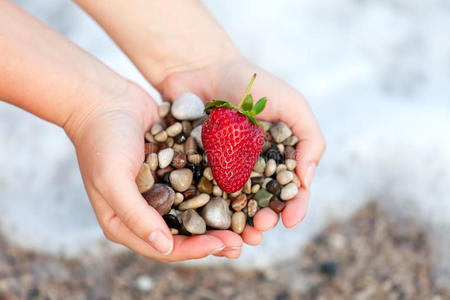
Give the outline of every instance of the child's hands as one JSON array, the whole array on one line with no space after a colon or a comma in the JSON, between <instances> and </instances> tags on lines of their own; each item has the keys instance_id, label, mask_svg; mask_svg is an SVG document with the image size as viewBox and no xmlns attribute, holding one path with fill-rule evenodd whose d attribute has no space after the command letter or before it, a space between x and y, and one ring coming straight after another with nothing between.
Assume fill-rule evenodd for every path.
<instances>
[{"instance_id":1,"label":"child's hands","mask_svg":"<svg viewBox=\"0 0 450 300\"><path fill-rule=\"evenodd\" d=\"M239 57L235 57L229 60L215 63L206 68L196 69L192 72L186 71L175 73L170 76L160 85L165 98L174 99L184 92L191 91L203 98L205 102L215 99L223 99L237 104L248 83L249 79L253 73L258 73L251 92L255 100L264 96L268 98L267 106L262 114L257 117L261 119L274 122L280 120L286 123L300 140L296 147L297 153L297 165L296 172L301 181L302 185L297 196L293 199L286 202L286 206L281 215L284 225L288 228L293 228L305 217L309 198L309 191L315 170L325 149L325 142L317 122L306 101L300 93L284 82L267 72ZM254 218L254 227L247 225L242 235L244 242L253 245L259 244L262 239L262 232L272 229L278 223L278 215L269 208L262 208Z\"/></svg>"},{"instance_id":2,"label":"child's hands","mask_svg":"<svg viewBox=\"0 0 450 300\"><path fill-rule=\"evenodd\" d=\"M114 242L120 243L141 254L162 261L177 261L204 257L211 254L219 254L232 258L239 257L242 239L231 231L211 231L204 235L191 237L181 236L173 237L161 216L146 202L137 189L135 178L144 159L144 134L151 124L158 119L157 105L144 91L132 84L126 84L122 92L102 102L94 103L89 107L76 111L65 127L75 146L84 183L99 223L108 239ZM230 251L221 251L225 246Z\"/></svg>"}]
</instances>

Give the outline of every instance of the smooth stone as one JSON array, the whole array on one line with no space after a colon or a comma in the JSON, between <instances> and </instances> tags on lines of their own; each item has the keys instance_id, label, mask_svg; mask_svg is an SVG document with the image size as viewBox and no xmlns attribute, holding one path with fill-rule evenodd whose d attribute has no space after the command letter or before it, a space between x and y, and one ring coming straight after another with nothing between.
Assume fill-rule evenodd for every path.
<instances>
[{"instance_id":1,"label":"smooth stone","mask_svg":"<svg viewBox=\"0 0 450 300\"><path fill-rule=\"evenodd\" d=\"M141 193L145 192L149 190L153 187L155 181L151 171L150 167L147 163L143 163L136 177L136 183L138 187L139 192Z\"/></svg>"},{"instance_id":2,"label":"smooth stone","mask_svg":"<svg viewBox=\"0 0 450 300\"><path fill-rule=\"evenodd\" d=\"M275 172L277 167L276 162L274 159L269 159L267 162L265 170L265 176L268 177L272 176Z\"/></svg>"},{"instance_id":3,"label":"smooth stone","mask_svg":"<svg viewBox=\"0 0 450 300\"><path fill-rule=\"evenodd\" d=\"M251 193L255 194L260 188L261 186L258 184L256 184L252 186L251 189Z\"/></svg>"},{"instance_id":4,"label":"smooth stone","mask_svg":"<svg viewBox=\"0 0 450 300\"><path fill-rule=\"evenodd\" d=\"M168 137L168 139L166 141L166 145L171 148L173 147L174 143L174 138L172 137Z\"/></svg>"},{"instance_id":5,"label":"smooth stone","mask_svg":"<svg viewBox=\"0 0 450 300\"><path fill-rule=\"evenodd\" d=\"M178 220L176 216L172 214L167 214L163 216L163 218L169 228L181 229L181 225Z\"/></svg>"},{"instance_id":6,"label":"smooth stone","mask_svg":"<svg viewBox=\"0 0 450 300\"><path fill-rule=\"evenodd\" d=\"M298 188L302 187L301 186L301 183L299 179L295 173L294 174L292 182L295 183Z\"/></svg>"},{"instance_id":7,"label":"smooth stone","mask_svg":"<svg viewBox=\"0 0 450 300\"><path fill-rule=\"evenodd\" d=\"M185 120L183 121L182 122L182 130L184 135L189 136L191 131L192 131L192 125L190 121Z\"/></svg>"},{"instance_id":8,"label":"smooth stone","mask_svg":"<svg viewBox=\"0 0 450 300\"><path fill-rule=\"evenodd\" d=\"M189 155L189 154L193 154L197 153L197 144L195 140L191 135L190 137L188 137L184 145L185 153Z\"/></svg>"},{"instance_id":9,"label":"smooth stone","mask_svg":"<svg viewBox=\"0 0 450 300\"><path fill-rule=\"evenodd\" d=\"M167 101L163 101L159 106L159 115L162 119L163 118L167 116L169 112L171 107L171 103Z\"/></svg>"},{"instance_id":10,"label":"smooth stone","mask_svg":"<svg viewBox=\"0 0 450 300\"><path fill-rule=\"evenodd\" d=\"M174 228L170 228L171 234L174 235L178 235L179 234L179 230Z\"/></svg>"},{"instance_id":11,"label":"smooth stone","mask_svg":"<svg viewBox=\"0 0 450 300\"><path fill-rule=\"evenodd\" d=\"M190 186L192 182L193 176L193 175L192 171L186 168L182 168L184 169L179 169L175 170L170 173L170 183L175 190L179 192L183 192L187 190Z\"/></svg>"},{"instance_id":12,"label":"smooth stone","mask_svg":"<svg viewBox=\"0 0 450 300\"><path fill-rule=\"evenodd\" d=\"M160 215L165 215L170 211L173 204L174 203L175 193L172 188L166 185L162 184L155 184L151 189L143 194L143 196L150 205L157 210Z\"/></svg>"},{"instance_id":13,"label":"smooth stone","mask_svg":"<svg viewBox=\"0 0 450 300\"><path fill-rule=\"evenodd\" d=\"M144 149L145 155L149 154L150 153L157 153L159 150L159 146L157 144L153 143L149 142L151 143L145 143L144 145Z\"/></svg>"},{"instance_id":14,"label":"smooth stone","mask_svg":"<svg viewBox=\"0 0 450 300\"><path fill-rule=\"evenodd\" d=\"M157 177L163 178L163 176L167 173L172 171L173 169L173 167L169 166L167 167L162 169L158 169L156 172L156 174L159 176Z\"/></svg>"},{"instance_id":15,"label":"smooth stone","mask_svg":"<svg viewBox=\"0 0 450 300\"><path fill-rule=\"evenodd\" d=\"M154 136L163 131L164 129L162 125L163 124L157 123L155 123L152 127L150 131L153 136Z\"/></svg>"},{"instance_id":16,"label":"smooth stone","mask_svg":"<svg viewBox=\"0 0 450 300\"><path fill-rule=\"evenodd\" d=\"M297 164L296 160L292 159L287 159L285 162L285 164L287 168L287 170L290 170L291 171L295 169L297 165Z\"/></svg>"},{"instance_id":17,"label":"smooth stone","mask_svg":"<svg viewBox=\"0 0 450 300\"><path fill-rule=\"evenodd\" d=\"M197 145L202 149L203 149L203 145L201 137L202 125L196 127L191 131L190 135L195 139Z\"/></svg>"},{"instance_id":18,"label":"smooth stone","mask_svg":"<svg viewBox=\"0 0 450 300\"><path fill-rule=\"evenodd\" d=\"M272 123L267 121L259 121L264 127L265 132L268 132L270 129L272 125Z\"/></svg>"},{"instance_id":19,"label":"smooth stone","mask_svg":"<svg viewBox=\"0 0 450 300\"><path fill-rule=\"evenodd\" d=\"M270 129L270 132L276 143L280 143L292 135L292 131L291 130L285 123L281 122L276 122L278 123L273 124Z\"/></svg>"},{"instance_id":20,"label":"smooth stone","mask_svg":"<svg viewBox=\"0 0 450 300\"><path fill-rule=\"evenodd\" d=\"M189 162L194 164L198 164L202 161L203 157L202 155L198 154L189 154L188 156L188 160Z\"/></svg>"},{"instance_id":21,"label":"smooth stone","mask_svg":"<svg viewBox=\"0 0 450 300\"><path fill-rule=\"evenodd\" d=\"M258 204L256 200L252 199L248 201L247 208L247 214L249 217L253 217L256 213L258 210Z\"/></svg>"},{"instance_id":22,"label":"smooth stone","mask_svg":"<svg viewBox=\"0 0 450 300\"><path fill-rule=\"evenodd\" d=\"M228 206L228 202L222 198L218 197L209 201L209 203L202 209L201 214L205 221L207 225L213 228L220 229L228 229L231 225L231 218L230 211Z\"/></svg>"},{"instance_id":23,"label":"smooth stone","mask_svg":"<svg viewBox=\"0 0 450 300\"><path fill-rule=\"evenodd\" d=\"M146 161L149 166L151 171L156 171L156 170L158 167L159 162L158 161L158 157L157 153L150 153L147 158Z\"/></svg>"},{"instance_id":24,"label":"smooth stone","mask_svg":"<svg viewBox=\"0 0 450 300\"><path fill-rule=\"evenodd\" d=\"M246 219L247 219L246 215L243 212L239 211L241 212L236 212L232 215L231 220L231 227L234 232L238 234L241 234L244 230L246 223Z\"/></svg>"},{"instance_id":25,"label":"smooth stone","mask_svg":"<svg viewBox=\"0 0 450 300\"><path fill-rule=\"evenodd\" d=\"M163 175L162 180L163 182L167 184L170 184L170 174L171 173L167 172Z\"/></svg>"},{"instance_id":26,"label":"smooth stone","mask_svg":"<svg viewBox=\"0 0 450 300\"><path fill-rule=\"evenodd\" d=\"M171 137L175 137L176 136L182 132L182 124L179 122L173 124L166 129L167 134Z\"/></svg>"},{"instance_id":27,"label":"smooth stone","mask_svg":"<svg viewBox=\"0 0 450 300\"><path fill-rule=\"evenodd\" d=\"M276 145L271 145L269 149L265 152L265 158L267 163L270 159L272 159L277 163L279 164L280 163L283 161L283 157L280 152Z\"/></svg>"},{"instance_id":28,"label":"smooth stone","mask_svg":"<svg viewBox=\"0 0 450 300\"><path fill-rule=\"evenodd\" d=\"M177 122L179 121L170 113L166 116L165 120L168 127L169 126L170 126L176 123Z\"/></svg>"},{"instance_id":29,"label":"smooth stone","mask_svg":"<svg viewBox=\"0 0 450 300\"><path fill-rule=\"evenodd\" d=\"M231 203L231 206L233 210L237 211L241 211L247 204L247 196L244 194L240 194L239 196L234 199Z\"/></svg>"},{"instance_id":30,"label":"smooth stone","mask_svg":"<svg viewBox=\"0 0 450 300\"><path fill-rule=\"evenodd\" d=\"M213 191L213 186L211 182L205 177L202 177L199 182L197 186L197 188L201 194L202 193L211 194Z\"/></svg>"},{"instance_id":31,"label":"smooth stone","mask_svg":"<svg viewBox=\"0 0 450 300\"><path fill-rule=\"evenodd\" d=\"M255 177L251 178L252 185L253 184L260 184L261 186L262 182L263 184L264 178L263 176L257 176L259 177Z\"/></svg>"},{"instance_id":32,"label":"smooth stone","mask_svg":"<svg viewBox=\"0 0 450 300\"><path fill-rule=\"evenodd\" d=\"M279 183L275 180L270 180L266 185L265 189L271 193L271 194L275 195L279 195L281 190L281 187Z\"/></svg>"},{"instance_id":33,"label":"smooth stone","mask_svg":"<svg viewBox=\"0 0 450 300\"><path fill-rule=\"evenodd\" d=\"M209 167L208 167L204 169L203 176L210 181L211 181L215 178L213 178L212 169Z\"/></svg>"},{"instance_id":34,"label":"smooth stone","mask_svg":"<svg viewBox=\"0 0 450 300\"><path fill-rule=\"evenodd\" d=\"M287 166L284 164L279 164L276 169L276 172L275 173L277 174L281 172L282 171L287 170Z\"/></svg>"},{"instance_id":35,"label":"smooth stone","mask_svg":"<svg viewBox=\"0 0 450 300\"><path fill-rule=\"evenodd\" d=\"M258 172L251 171L250 178L258 177L262 177L263 175L262 173L258 173Z\"/></svg>"},{"instance_id":36,"label":"smooth stone","mask_svg":"<svg viewBox=\"0 0 450 300\"><path fill-rule=\"evenodd\" d=\"M176 144L184 144L187 138L185 134L183 133L181 133L177 135L174 139ZM184 150L184 145L183 147L183 152Z\"/></svg>"},{"instance_id":37,"label":"smooth stone","mask_svg":"<svg viewBox=\"0 0 450 300\"><path fill-rule=\"evenodd\" d=\"M235 192L228 194L233 198L235 198L241 194L242 190L243 189L239 190Z\"/></svg>"},{"instance_id":38,"label":"smooth stone","mask_svg":"<svg viewBox=\"0 0 450 300\"><path fill-rule=\"evenodd\" d=\"M172 166L177 169L180 169L185 167L187 162L186 154L183 152L179 151L175 151L172 161Z\"/></svg>"},{"instance_id":39,"label":"smooth stone","mask_svg":"<svg viewBox=\"0 0 450 300\"><path fill-rule=\"evenodd\" d=\"M273 196L274 195L268 192L268 191L264 189L260 189L254 196L254 198L258 203L259 207L268 207L270 201Z\"/></svg>"},{"instance_id":40,"label":"smooth stone","mask_svg":"<svg viewBox=\"0 0 450 300\"><path fill-rule=\"evenodd\" d=\"M196 195L197 194L197 190L195 186L190 186L187 190L183 192L183 195L185 199L189 199Z\"/></svg>"},{"instance_id":41,"label":"smooth stone","mask_svg":"<svg viewBox=\"0 0 450 300\"><path fill-rule=\"evenodd\" d=\"M167 133L164 131L162 131L160 132L154 136L154 139L158 142L162 143L166 141L168 137Z\"/></svg>"},{"instance_id":42,"label":"smooth stone","mask_svg":"<svg viewBox=\"0 0 450 300\"><path fill-rule=\"evenodd\" d=\"M281 185L285 185L292 181L293 179L293 174L292 172L287 170L283 170L277 174L277 180Z\"/></svg>"},{"instance_id":43,"label":"smooth stone","mask_svg":"<svg viewBox=\"0 0 450 300\"><path fill-rule=\"evenodd\" d=\"M175 143L172 148L175 150L173 151L179 151L184 153L185 149L184 148L184 144L181 144Z\"/></svg>"},{"instance_id":44,"label":"smooth stone","mask_svg":"<svg viewBox=\"0 0 450 300\"><path fill-rule=\"evenodd\" d=\"M278 199L277 199L270 201L269 207L274 211L274 212L279 213L283 210L286 205L286 204Z\"/></svg>"},{"instance_id":45,"label":"smooth stone","mask_svg":"<svg viewBox=\"0 0 450 300\"><path fill-rule=\"evenodd\" d=\"M202 117L204 110L204 105L200 97L192 93L184 93L175 100L172 105L171 110L172 115L179 120L194 120Z\"/></svg>"},{"instance_id":46,"label":"smooth stone","mask_svg":"<svg viewBox=\"0 0 450 300\"><path fill-rule=\"evenodd\" d=\"M277 144L277 147L280 153L280 154L284 155L285 150L285 146L282 144Z\"/></svg>"},{"instance_id":47,"label":"smooth stone","mask_svg":"<svg viewBox=\"0 0 450 300\"><path fill-rule=\"evenodd\" d=\"M273 179L270 177L266 178L265 177L261 185L262 188L266 188L267 184Z\"/></svg>"},{"instance_id":48,"label":"smooth stone","mask_svg":"<svg viewBox=\"0 0 450 300\"><path fill-rule=\"evenodd\" d=\"M285 157L286 161L288 159L294 159L295 161L295 148L291 146L286 146L285 149Z\"/></svg>"},{"instance_id":49,"label":"smooth stone","mask_svg":"<svg viewBox=\"0 0 450 300\"><path fill-rule=\"evenodd\" d=\"M183 201L178 207L179 210L195 209L203 206L208 203L209 199L210 201L210 196L207 194L203 193L199 195L188 200Z\"/></svg>"},{"instance_id":50,"label":"smooth stone","mask_svg":"<svg viewBox=\"0 0 450 300\"><path fill-rule=\"evenodd\" d=\"M253 172L254 171L258 173L263 173L265 169L266 163L263 157L258 157L258 158L253 168Z\"/></svg>"},{"instance_id":51,"label":"smooth stone","mask_svg":"<svg viewBox=\"0 0 450 300\"><path fill-rule=\"evenodd\" d=\"M159 167L160 168L162 169L168 167L171 163L174 156L174 150L171 148L166 148L164 149L159 151L158 155Z\"/></svg>"},{"instance_id":52,"label":"smooth stone","mask_svg":"<svg viewBox=\"0 0 450 300\"><path fill-rule=\"evenodd\" d=\"M194 234L201 234L205 233L206 229L206 225L204 220L203 219L195 210L191 209L189 209L184 212L181 217L183 226L189 233Z\"/></svg>"},{"instance_id":53,"label":"smooth stone","mask_svg":"<svg viewBox=\"0 0 450 300\"><path fill-rule=\"evenodd\" d=\"M293 198L297 195L298 191L297 185L295 183L291 182L281 189L280 198L285 201L289 200Z\"/></svg>"},{"instance_id":54,"label":"smooth stone","mask_svg":"<svg viewBox=\"0 0 450 300\"><path fill-rule=\"evenodd\" d=\"M144 138L145 136L145 140L150 143L155 143L156 145L157 141L154 138L152 134L150 133L152 132L146 132Z\"/></svg>"},{"instance_id":55,"label":"smooth stone","mask_svg":"<svg viewBox=\"0 0 450 300\"><path fill-rule=\"evenodd\" d=\"M217 197L222 195L222 191L219 186L215 185L213 188L213 195L216 196L217 196Z\"/></svg>"},{"instance_id":56,"label":"smooth stone","mask_svg":"<svg viewBox=\"0 0 450 300\"><path fill-rule=\"evenodd\" d=\"M174 205L177 206L181 203L182 203L184 199L184 195L182 193L176 192L175 194Z\"/></svg>"},{"instance_id":57,"label":"smooth stone","mask_svg":"<svg viewBox=\"0 0 450 300\"><path fill-rule=\"evenodd\" d=\"M251 193L251 189L252 183L250 177L245 184L242 190L243 193L245 194L249 194Z\"/></svg>"},{"instance_id":58,"label":"smooth stone","mask_svg":"<svg viewBox=\"0 0 450 300\"><path fill-rule=\"evenodd\" d=\"M195 181L197 181L203 176L204 166L203 164L197 164L189 163L185 166L193 172L193 177Z\"/></svg>"},{"instance_id":59,"label":"smooth stone","mask_svg":"<svg viewBox=\"0 0 450 300\"><path fill-rule=\"evenodd\" d=\"M283 144L286 145L290 146L294 146L298 143L299 139L295 136L293 136L293 135L289 137L283 141Z\"/></svg>"}]
</instances>

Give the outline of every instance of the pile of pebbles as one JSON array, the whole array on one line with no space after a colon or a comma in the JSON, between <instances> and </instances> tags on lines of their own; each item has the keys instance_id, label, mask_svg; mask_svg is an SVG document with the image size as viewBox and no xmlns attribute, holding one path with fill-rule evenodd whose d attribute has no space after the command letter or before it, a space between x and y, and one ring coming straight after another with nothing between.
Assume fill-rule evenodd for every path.
<instances>
[{"instance_id":1,"label":"pile of pebbles","mask_svg":"<svg viewBox=\"0 0 450 300\"><path fill-rule=\"evenodd\" d=\"M285 201L295 198L301 183L296 175L295 145L298 141L286 124L279 122L273 124L263 121L266 132L262 151L247 182L241 190L230 194L222 191L214 179L203 150L201 135L202 123L208 117L204 113L204 104L199 97L191 93L184 93L172 103L164 101L159 107L160 123L155 123L145 135L145 161L141 167L136 179L139 190L148 203L161 214L174 235L204 234L207 229L230 229L239 234L242 233L246 224L253 225L253 217L260 208L269 207L278 214L285 208Z\"/></svg>"}]
</instances>

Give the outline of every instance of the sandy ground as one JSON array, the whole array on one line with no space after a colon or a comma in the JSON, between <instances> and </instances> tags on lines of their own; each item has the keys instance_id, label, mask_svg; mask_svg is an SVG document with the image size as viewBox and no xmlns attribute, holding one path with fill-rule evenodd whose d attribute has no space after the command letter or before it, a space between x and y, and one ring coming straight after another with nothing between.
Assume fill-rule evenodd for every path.
<instances>
[{"instance_id":1,"label":"sandy ground","mask_svg":"<svg viewBox=\"0 0 450 300\"><path fill-rule=\"evenodd\" d=\"M430 244L426 235L422 229L412 224L395 222L373 204L365 207L346 223L331 224L309 244L297 258L263 270L238 271L225 266L198 268L159 263L131 253L117 255L106 255L102 258L86 256L78 260L58 258L21 250L7 243L6 239L0 239L0 299L207 299L413 299L450 299L450 290L439 290L434 284L429 261Z\"/></svg>"}]
</instances>

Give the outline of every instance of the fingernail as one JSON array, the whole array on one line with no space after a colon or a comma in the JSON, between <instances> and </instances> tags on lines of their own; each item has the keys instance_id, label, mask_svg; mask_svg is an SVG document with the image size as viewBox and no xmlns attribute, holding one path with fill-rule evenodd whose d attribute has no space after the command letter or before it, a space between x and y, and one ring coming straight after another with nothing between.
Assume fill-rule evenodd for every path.
<instances>
[{"instance_id":1,"label":"fingernail","mask_svg":"<svg viewBox=\"0 0 450 300\"><path fill-rule=\"evenodd\" d=\"M167 255L171 253L173 249L173 243L161 232L159 231L155 231L151 233L149 237L149 241L152 247L163 255Z\"/></svg>"},{"instance_id":2,"label":"fingernail","mask_svg":"<svg viewBox=\"0 0 450 300\"><path fill-rule=\"evenodd\" d=\"M239 250L243 247L239 246L234 246L232 247L228 247L222 250L226 251L230 251Z\"/></svg>"},{"instance_id":3,"label":"fingernail","mask_svg":"<svg viewBox=\"0 0 450 300\"><path fill-rule=\"evenodd\" d=\"M214 255L217 254L222 251L226 248L226 246L222 246L222 247L216 249L210 253L210 255Z\"/></svg>"},{"instance_id":4,"label":"fingernail","mask_svg":"<svg viewBox=\"0 0 450 300\"><path fill-rule=\"evenodd\" d=\"M305 175L304 182L305 182L305 186L308 190L310 188L312 180L314 176L316 167L315 163L311 162L309 162L308 165Z\"/></svg>"}]
</instances>

